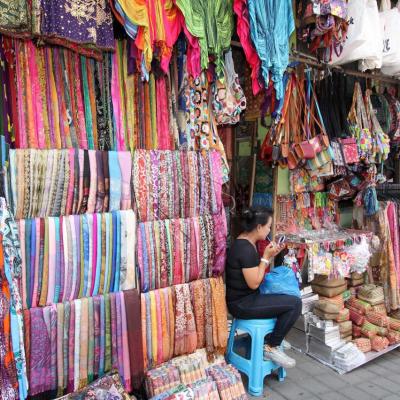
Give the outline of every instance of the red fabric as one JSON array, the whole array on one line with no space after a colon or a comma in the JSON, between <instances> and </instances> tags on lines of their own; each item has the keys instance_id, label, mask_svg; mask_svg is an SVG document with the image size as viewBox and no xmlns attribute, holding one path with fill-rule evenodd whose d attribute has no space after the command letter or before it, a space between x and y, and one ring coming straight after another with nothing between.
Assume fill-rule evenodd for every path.
<instances>
[{"instance_id":1,"label":"red fabric","mask_svg":"<svg viewBox=\"0 0 400 400\"><path fill-rule=\"evenodd\" d=\"M260 68L261 63L258 55L251 41L249 16L247 4L247 0L235 0L233 5L234 11L237 16L237 32L245 54L247 61L251 68L252 72L251 74L253 94L256 95L260 92L263 87L258 79Z\"/></svg>"}]
</instances>

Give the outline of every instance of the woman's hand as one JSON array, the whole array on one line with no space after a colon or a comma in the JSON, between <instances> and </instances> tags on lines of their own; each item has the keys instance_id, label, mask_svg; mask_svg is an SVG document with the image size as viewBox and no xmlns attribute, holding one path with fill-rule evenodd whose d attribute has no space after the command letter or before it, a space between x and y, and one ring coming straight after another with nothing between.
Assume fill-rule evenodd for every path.
<instances>
[{"instance_id":1,"label":"woman's hand","mask_svg":"<svg viewBox=\"0 0 400 400\"><path fill-rule=\"evenodd\" d=\"M279 245L274 242L271 242L265 249L264 251L263 258L269 260L279 254L285 247L285 244Z\"/></svg>"}]
</instances>

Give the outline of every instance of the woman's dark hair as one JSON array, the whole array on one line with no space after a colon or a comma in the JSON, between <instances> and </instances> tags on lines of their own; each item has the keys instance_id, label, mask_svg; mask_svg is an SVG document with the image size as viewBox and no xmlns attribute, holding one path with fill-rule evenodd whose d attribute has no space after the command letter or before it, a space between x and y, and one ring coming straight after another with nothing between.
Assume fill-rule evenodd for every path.
<instances>
[{"instance_id":1,"label":"woman's dark hair","mask_svg":"<svg viewBox=\"0 0 400 400\"><path fill-rule=\"evenodd\" d=\"M264 207L249 207L251 208L244 209L241 215L241 225L243 230L247 232L251 232L259 225L265 225L272 216L273 212L272 210Z\"/></svg>"}]
</instances>

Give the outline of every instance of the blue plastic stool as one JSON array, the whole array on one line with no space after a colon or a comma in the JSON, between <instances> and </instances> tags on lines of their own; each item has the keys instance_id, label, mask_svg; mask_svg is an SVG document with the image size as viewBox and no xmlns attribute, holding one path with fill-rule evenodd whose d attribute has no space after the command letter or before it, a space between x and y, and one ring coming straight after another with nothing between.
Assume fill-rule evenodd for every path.
<instances>
[{"instance_id":1,"label":"blue plastic stool","mask_svg":"<svg viewBox=\"0 0 400 400\"><path fill-rule=\"evenodd\" d=\"M248 392L254 396L260 396L263 394L264 380L265 376L270 375L273 371L278 370L278 377L279 381L283 381L286 376L286 372L284 368L279 366L270 360L264 360L264 339L267 334L273 331L277 319L259 319L249 320L233 319L232 326L230 332L226 356L227 361L236 367L240 371L248 376ZM249 334L251 338L250 359L247 359L234 352L235 333L238 329Z\"/></svg>"}]
</instances>

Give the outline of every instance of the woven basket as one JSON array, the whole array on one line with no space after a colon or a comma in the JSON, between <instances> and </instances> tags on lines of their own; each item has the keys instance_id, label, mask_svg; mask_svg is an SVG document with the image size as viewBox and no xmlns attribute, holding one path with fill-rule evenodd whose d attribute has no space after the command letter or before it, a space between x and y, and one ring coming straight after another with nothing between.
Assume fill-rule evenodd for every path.
<instances>
[{"instance_id":1,"label":"woven basket","mask_svg":"<svg viewBox=\"0 0 400 400\"><path fill-rule=\"evenodd\" d=\"M323 300L319 299L321 300L316 301L314 305L314 310L317 309L323 312L334 314L338 314L341 310L342 309L341 305L336 302L332 302L329 300Z\"/></svg>"},{"instance_id":2,"label":"woven basket","mask_svg":"<svg viewBox=\"0 0 400 400\"><path fill-rule=\"evenodd\" d=\"M354 338L360 338L362 336L361 331L361 327L353 324L352 329L352 333Z\"/></svg>"},{"instance_id":3,"label":"woven basket","mask_svg":"<svg viewBox=\"0 0 400 400\"><path fill-rule=\"evenodd\" d=\"M379 314L387 316L387 313L386 308L384 304L380 304L378 305L374 305L371 307L371 311L373 311L379 313Z\"/></svg>"},{"instance_id":4,"label":"woven basket","mask_svg":"<svg viewBox=\"0 0 400 400\"><path fill-rule=\"evenodd\" d=\"M329 279L328 277L320 275L316 275L313 281L311 282L313 291L318 294L322 296L331 298L341 294L347 289L347 283L345 279Z\"/></svg>"},{"instance_id":5,"label":"woven basket","mask_svg":"<svg viewBox=\"0 0 400 400\"><path fill-rule=\"evenodd\" d=\"M320 296L319 299L320 300L335 304L339 307L339 311L340 310L344 308L344 300L341 294L330 298L328 297Z\"/></svg>"},{"instance_id":6,"label":"woven basket","mask_svg":"<svg viewBox=\"0 0 400 400\"><path fill-rule=\"evenodd\" d=\"M384 298L383 287L371 284L367 285L363 285L358 292L357 297L361 300L367 301L369 304L374 305L380 304L384 303Z\"/></svg>"},{"instance_id":7,"label":"woven basket","mask_svg":"<svg viewBox=\"0 0 400 400\"><path fill-rule=\"evenodd\" d=\"M388 335L387 333L387 338L389 342L390 345L392 345L400 343L400 332L396 331L389 330Z\"/></svg>"},{"instance_id":8,"label":"woven basket","mask_svg":"<svg viewBox=\"0 0 400 400\"><path fill-rule=\"evenodd\" d=\"M345 321L340 323L339 324L339 330L341 334L350 332L351 335L352 329L352 322L350 321Z\"/></svg>"},{"instance_id":9,"label":"woven basket","mask_svg":"<svg viewBox=\"0 0 400 400\"><path fill-rule=\"evenodd\" d=\"M371 339L371 346L372 350L379 352L385 349L389 346L389 341L386 337L376 336Z\"/></svg>"},{"instance_id":10,"label":"woven basket","mask_svg":"<svg viewBox=\"0 0 400 400\"><path fill-rule=\"evenodd\" d=\"M358 348L361 352L366 353L371 351L371 340L367 338L358 338L354 340L354 343Z\"/></svg>"},{"instance_id":11,"label":"woven basket","mask_svg":"<svg viewBox=\"0 0 400 400\"><path fill-rule=\"evenodd\" d=\"M371 309L371 305L369 303L359 299L353 297L348 300L347 304L352 307L358 309L360 313L364 315L365 313Z\"/></svg>"},{"instance_id":12,"label":"woven basket","mask_svg":"<svg viewBox=\"0 0 400 400\"><path fill-rule=\"evenodd\" d=\"M366 320L371 323L380 327L389 327L389 322L390 322L388 317L378 313L372 311L368 311L366 314Z\"/></svg>"},{"instance_id":13,"label":"woven basket","mask_svg":"<svg viewBox=\"0 0 400 400\"><path fill-rule=\"evenodd\" d=\"M340 322L349 321L350 317L350 312L347 308L343 308L339 313L336 319L337 322Z\"/></svg>"},{"instance_id":14,"label":"woven basket","mask_svg":"<svg viewBox=\"0 0 400 400\"><path fill-rule=\"evenodd\" d=\"M360 314L356 311L352 309L349 310L349 315L350 319L354 324L360 326L364 324L365 318L364 316Z\"/></svg>"},{"instance_id":15,"label":"woven basket","mask_svg":"<svg viewBox=\"0 0 400 400\"><path fill-rule=\"evenodd\" d=\"M324 320L336 320L337 316L338 318L338 313L331 313L325 312L317 308L314 308L313 311L314 314L320 318Z\"/></svg>"},{"instance_id":16,"label":"woven basket","mask_svg":"<svg viewBox=\"0 0 400 400\"><path fill-rule=\"evenodd\" d=\"M371 338L377 335L378 335L378 327L366 321L367 322L364 322L361 328L362 335L368 338Z\"/></svg>"},{"instance_id":17,"label":"woven basket","mask_svg":"<svg viewBox=\"0 0 400 400\"><path fill-rule=\"evenodd\" d=\"M390 317L389 320L389 326L391 330L400 331L400 320Z\"/></svg>"}]
</instances>

